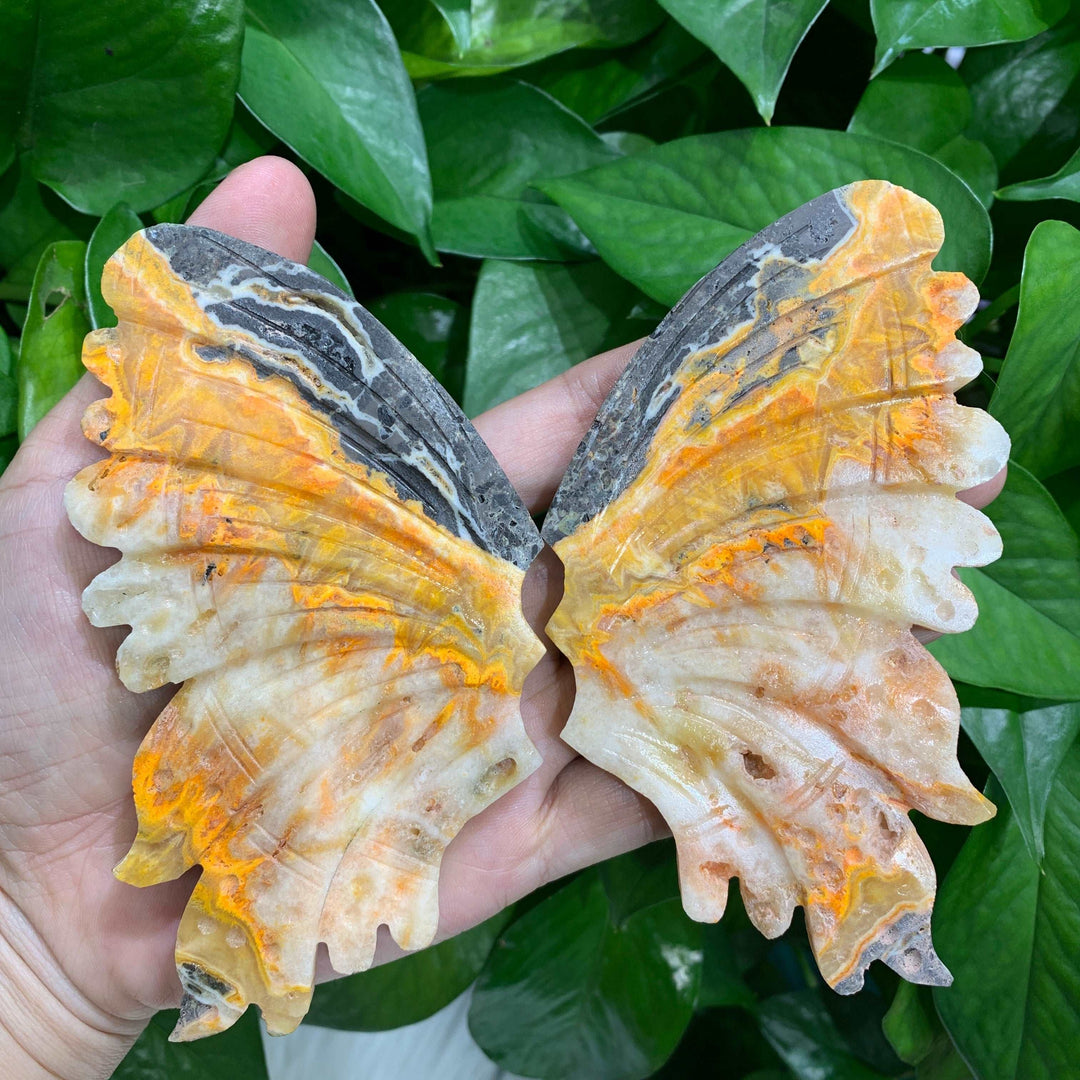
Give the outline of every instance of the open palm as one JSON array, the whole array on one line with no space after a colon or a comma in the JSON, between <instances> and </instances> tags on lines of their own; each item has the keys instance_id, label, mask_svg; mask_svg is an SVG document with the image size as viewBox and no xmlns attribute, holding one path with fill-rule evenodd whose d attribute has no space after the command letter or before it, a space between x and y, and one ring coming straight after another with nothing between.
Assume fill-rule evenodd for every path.
<instances>
[{"instance_id":1,"label":"open palm","mask_svg":"<svg viewBox=\"0 0 1080 1080\"><path fill-rule=\"evenodd\" d=\"M177 1004L180 990L172 959L177 926L197 871L167 884L139 890L114 880L111 869L126 852L136 831L130 768L139 743L172 691L132 695L115 675L114 655L126 629L93 629L81 611L80 592L116 555L85 542L66 521L61 500L67 480L101 454L80 435L81 412L104 391L88 376L35 428L0 481L0 673L0 931L77 1031L97 1032L107 1043L81 1056L85 1075L106 1074L155 1009ZM527 729L545 762L528 780L469 823L447 850L440 879L440 937L468 928L544 882L658 836L664 827L649 803L583 760L557 738L573 699L573 678L565 662L551 650L527 680L521 706ZM532 511L545 506L583 432L632 350L630 346L601 356L479 418L476 425ZM238 169L199 208L192 220L304 262L314 233L314 204L308 183L294 167L277 159L262 159ZM541 627L562 593L558 560L547 550L527 577L524 604L535 628ZM16 1040L27 1046L39 1021L14 1018ZM980 506L1000 488L1000 480L968 494ZM378 953L385 960L396 952L387 939Z\"/></svg>"}]
</instances>

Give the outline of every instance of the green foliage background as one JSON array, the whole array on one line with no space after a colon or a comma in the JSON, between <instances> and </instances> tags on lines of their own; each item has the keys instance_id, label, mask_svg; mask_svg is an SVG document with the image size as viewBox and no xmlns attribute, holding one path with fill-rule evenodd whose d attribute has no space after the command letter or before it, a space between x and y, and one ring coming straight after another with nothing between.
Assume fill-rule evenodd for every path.
<instances>
[{"instance_id":1,"label":"green foliage background","mask_svg":"<svg viewBox=\"0 0 1080 1080\"><path fill-rule=\"evenodd\" d=\"M932 646L957 683L963 710L962 763L1000 806L996 821L972 831L920 821L942 881L934 922L938 948L957 979L950 990L914 988L876 964L861 995L840 999L821 985L800 924L774 943L755 934L734 898L719 926L697 926L680 912L671 844L661 843L562 881L471 932L387 967L319 988L309 1022L358 1030L401 1026L434 1012L475 981L470 1030L490 1058L518 1074L554 1078L681 1077L713 1061L718 1075L770 1080L917 1076L921 1080L1077 1076L1080 1045L1080 231L1080 17L1061 0L587 0L98 0L2 0L0 22L0 443L3 460L78 375L82 335L112 319L97 285L107 255L143 223L181 220L230 168L268 150L294 158L309 174L320 204L316 268L350 287L475 414L596 352L647 333L687 286L758 229L819 192L861 177L883 177L917 190L942 209L949 236L938 263L979 281L988 302L962 334L985 355L986 373L962 395L996 414L1012 434L1015 458L1004 495L988 510L1005 540L1005 556L991 567L961 572L982 608L976 629ZM244 1079L266 1076L253 1009L232 1033L189 1047L165 1043L171 1020L158 1016L116 1075ZM969 46L956 69L943 50Z\"/></svg>"}]
</instances>

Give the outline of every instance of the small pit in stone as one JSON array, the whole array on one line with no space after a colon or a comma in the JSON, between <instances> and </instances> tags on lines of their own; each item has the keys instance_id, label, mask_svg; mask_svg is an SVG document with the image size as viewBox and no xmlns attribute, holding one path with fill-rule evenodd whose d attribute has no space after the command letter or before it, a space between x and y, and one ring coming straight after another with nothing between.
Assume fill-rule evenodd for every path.
<instances>
[{"instance_id":1,"label":"small pit in stone","mask_svg":"<svg viewBox=\"0 0 1080 1080\"><path fill-rule=\"evenodd\" d=\"M758 754L745 750L742 754L744 769L753 779L768 780L776 777L776 771Z\"/></svg>"}]
</instances>

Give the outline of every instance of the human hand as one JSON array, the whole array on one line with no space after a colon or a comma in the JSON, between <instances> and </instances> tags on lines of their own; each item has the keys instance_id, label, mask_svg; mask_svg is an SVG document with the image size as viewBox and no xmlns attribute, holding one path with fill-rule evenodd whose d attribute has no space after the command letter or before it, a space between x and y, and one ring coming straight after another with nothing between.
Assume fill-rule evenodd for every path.
<instances>
[{"instance_id":1,"label":"human hand","mask_svg":"<svg viewBox=\"0 0 1080 1080\"><path fill-rule=\"evenodd\" d=\"M155 1009L176 1005L180 991L172 959L177 925L197 870L176 881L138 891L111 876L135 834L130 765L142 737L172 691L135 695L126 690L115 675L114 656L127 629L95 630L81 613L80 592L115 556L84 541L68 523L62 509L62 492L70 477L101 454L80 434L81 413L104 392L88 375L34 430L0 481L0 634L8 646L0 662L4 692L0 708L0 1060L17 1061L14 1076L34 1075L32 1059L59 1076L107 1076ZM475 924L544 882L652 839L666 831L652 806L610 776L581 759L557 737L571 708L574 681L568 665L552 648L527 680L521 706L528 733L544 759L541 769L467 825L446 852L440 879L440 938ZM476 425L532 511L546 506L581 436L635 347L631 345L598 357L478 418ZM311 250L315 214L312 193L300 171L277 159L262 159L237 169L190 219L303 262ZM542 627L561 593L561 570L553 554L546 550L527 577L523 603L535 629ZM967 500L983 506L1001 485L999 480L967 494ZM378 958L389 959L398 951L385 939ZM15 1045L5 1047L4 1026Z\"/></svg>"}]
</instances>

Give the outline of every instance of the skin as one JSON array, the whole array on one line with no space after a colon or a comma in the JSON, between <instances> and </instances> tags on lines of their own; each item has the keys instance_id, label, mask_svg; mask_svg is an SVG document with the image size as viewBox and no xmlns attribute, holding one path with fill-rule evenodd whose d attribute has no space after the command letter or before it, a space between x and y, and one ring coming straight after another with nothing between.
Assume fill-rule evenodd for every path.
<instances>
[{"instance_id":1,"label":"skin","mask_svg":"<svg viewBox=\"0 0 1080 1080\"><path fill-rule=\"evenodd\" d=\"M180 992L172 957L178 921L198 871L162 885L136 890L111 875L135 834L130 765L143 735L173 692L169 689L138 695L126 691L115 675L114 656L127 628L93 629L80 609L81 591L116 555L84 541L67 522L61 502L66 481L101 454L82 436L79 424L84 408L104 392L88 374L37 426L0 480L0 733L0 1057L13 1080L36 1076L107 1077L156 1010L178 1004ZM447 850L440 881L440 938L462 931L548 881L662 836L667 830L651 805L558 740L572 703L574 682L568 664L551 648L527 680L521 706L527 729L545 762L539 771L467 825ZM479 417L475 424L531 510L544 509L592 417L638 343L593 358ZM304 175L284 159L262 158L236 169L191 216L191 223L215 228L298 261L307 260L315 232L315 201ZM542 628L562 593L561 566L547 549L527 576L523 601L533 627ZM961 496L978 507L990 502L1004 482L1004 475ZM399 952L387 938L380 944L379 961L393 959ZM333 974L322 956L319 977Z\"/></svg>"}]
</instances>

